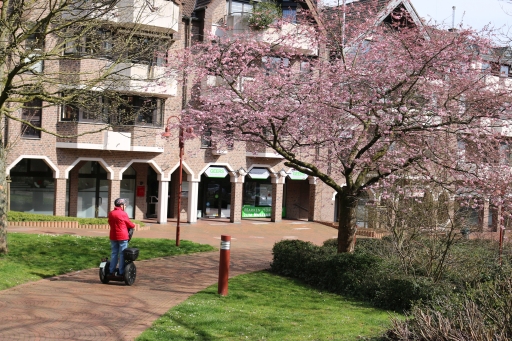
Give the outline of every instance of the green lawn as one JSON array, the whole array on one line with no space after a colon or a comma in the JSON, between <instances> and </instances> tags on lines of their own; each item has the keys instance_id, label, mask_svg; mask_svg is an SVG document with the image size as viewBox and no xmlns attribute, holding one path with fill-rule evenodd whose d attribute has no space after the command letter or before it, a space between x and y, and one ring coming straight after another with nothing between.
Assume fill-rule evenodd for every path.
<instances>
[{"instance_id":1,"label":"green lawn","mask_svg":"<svg viewBox=\"0 0 512 341\"><path fill-rule=\"evenodd\" d=\"M45 235L14 233L8 233L8 240L9 254L0 256L0 290L15 286L23 283L70 272L99 266L101 258L110 256L110 243L108 237L91 237L60 235ZM174 240L162 239L144 239L134 237L128 246L139 248L140 252L138 260L174 255L214 250L213 246L198 244L184 240L180 241L180 247L176 247Z\"/></svg>"},{"instance_id":2,"label":"green lawn","mask_svg":"<svg viewBox=\"0 0 512 341\"><path fill-rule=\"evenodd\" d=\"M217 285L212 286L190 298L186 301L167 312L139 337L137 341L171 340L175 341L208 340L273 340L277 341L288 340L376 340L390 325L389 318L391 313L370 307L366 304L349 300L337 295L318 291L295 280L281 277L265 272L257 272L230 279L228 296L222 297L217 294Z\"/></svg>"}]
</instances>

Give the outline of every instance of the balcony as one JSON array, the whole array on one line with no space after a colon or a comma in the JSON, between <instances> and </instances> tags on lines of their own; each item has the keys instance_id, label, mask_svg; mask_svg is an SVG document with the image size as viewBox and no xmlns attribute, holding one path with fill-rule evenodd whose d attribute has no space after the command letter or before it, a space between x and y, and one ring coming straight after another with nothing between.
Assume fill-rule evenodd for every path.
<instances>
[{"instance_id":1,"label":"balcony","mask_svg":"<svg viewBox=\"0 0 512 341\"><path fill-rule=\"evenodd\" d=\"M124 151L129 152L139 152L162 153L164 150L165 141L161 137L161 128L127 127L122 127L122 131L112 131L110 130L98 132L101 126L88 124L77 124L73 122L58 122L58 131L60 134L73 135L80 134L88 131L93 133L91 134L69 138L58 138L55 147L65 149L90 150Z\"/></svg>"},{"instance_id":2,"label":"balcony","mask_svg":"<svg viewBox=\"0 0 512 341\"><path fill-rule=\"evenodd\" d=\"M294 23L284 23L278 27L270 27L264 30L255 30L249 26L248 21L251 13L236 13L224 17L224 26L212 26L212 34L221 37L231 37L244 34L250 35L251 39L271 44L274 44L283 40L284 42L283 46L293 50L299 53L310 55L318 55L318 47L314 40L309 37L314 37L312 33L312 28L305 25ZM287 43L287 37L290 38Z\"/></svg>"},{"instance_id":3,"label":"balcony","mask_svg":"<svg viewBox=\"0 0 512 341\"><path fill-rule=\"evenodd\" d=\"M271 148L261 145L248 143L247 146L246 157L249 158L266 158L283 159L283 156L282 156L277 153Z\"/></svg>"},{"instance_id":4,"label":"balcony","mask_svg":"<svg viewBox=\"0 0 512 341\"><path fill-rule=\"evenodd\" d=\"M133 64L123 63L115 66L115 74L113 78L115 81L110 88L122 92L134 92L142 94L151 95L155 94L158 95L177 96L177 81L173 76L168 74L169 70L165 67L161 66L155 66L140 64Z\"/></svg>"},{"instance_id":5,"label":"balcony","mask_svg":"<svg viewBox=\"0 0 512 341\"><path fill-rule=\"evenodd\" d=\"M512 137L512 121L510 120L499 119L491 118L482 118L481 120L481 124L484 129L489 133L493 133L494 132L500 134L501 136L508 137Z\"/></svg>"},{"instance_id":6,"label":"balcony","mask_svg":"<svg viewBox=\"0 0 512 341\"><path fill-rule=\"evenodd\" d=\"M180 7L172 1L162 0L120 0L109 13L97 18L100 19L120 24L137 24L143 26L140 28L156 31L177 33L178 31L180 16ZM91 12L76 9L62 14L65 19L75 20L77 16L92 16Z\"/></svg>"}]
</instances>

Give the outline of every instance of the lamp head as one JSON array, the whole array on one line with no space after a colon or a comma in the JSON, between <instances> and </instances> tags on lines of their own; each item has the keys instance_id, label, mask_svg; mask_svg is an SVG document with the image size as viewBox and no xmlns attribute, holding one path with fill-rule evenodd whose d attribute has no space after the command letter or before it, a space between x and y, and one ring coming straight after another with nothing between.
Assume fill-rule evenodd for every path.
<instances>
[{"instance_id":1,"label":"lamp head","mask_svg":"<svg viewBox=\"0 0 512 341\"><path fill-rule=\"evenodd\" d=\"M173 135L170 133L170 129L167 125L165 128L165 132L160 135L164 138L172 137L171 136Z\"/></svg>"}]
</instances>

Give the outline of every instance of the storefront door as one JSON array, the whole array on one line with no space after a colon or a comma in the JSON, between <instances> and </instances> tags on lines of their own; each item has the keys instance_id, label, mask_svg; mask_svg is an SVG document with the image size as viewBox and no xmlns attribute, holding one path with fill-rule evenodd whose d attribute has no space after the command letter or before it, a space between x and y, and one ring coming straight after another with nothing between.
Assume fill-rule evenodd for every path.
<instances>
[{"instance_id":1,"label":"storefront door","mask_svg":"<svg viewBox=\"0 0 512 341\"><path fill-rule=\"evenodd\" d=\"M201 178L200 189L201 196L199 201L200 213L200 217L211 218L230 218L231 198L231 185L229 176L227 176L227 171L223 172L219 171L215 172L218 168L211 167L210 170L213 168L213 171L207 172L205 176L204 173ZM220 177L223 173L225 177Z\"/></svg>"}]
</instances>

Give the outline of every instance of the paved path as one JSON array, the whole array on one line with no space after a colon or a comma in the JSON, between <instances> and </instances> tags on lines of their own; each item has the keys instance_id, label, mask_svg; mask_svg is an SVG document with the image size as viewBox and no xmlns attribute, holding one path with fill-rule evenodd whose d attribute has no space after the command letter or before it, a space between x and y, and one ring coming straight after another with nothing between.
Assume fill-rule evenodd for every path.
<instances>
[{"instance_id":1,"label":"paved path","mask_svg":"<svg viewBox=\"0 0 512 341\"><path fill-rule=\"evenodd\" d=\"M137 262L137 281L130 288L122 282L111 282L108 286L100 283L97 269L85 270L21 285L7 290L0 291L0 340L133 340L152 324L158 317L193 294L217 282L219 251L205 253L162 258ZM232 235L230 277L267 268L271 260L271 248L275 242L284 239L296 239L309 240L318 244L336 235L336 230L319 224L297 221L284 221L280 223L272 223L262 220L245 220L240 224L230 224L224 221L202 220L195 224L181 224L181 239L210 244L219 248L221 234ZM17 227L8 229L12 232L93 235L108 235L106 230L89 230ZM175 221L164 225L153 224L149 231L137 231L135 237L175 239Z\"/></svg>"}]
</instances>

